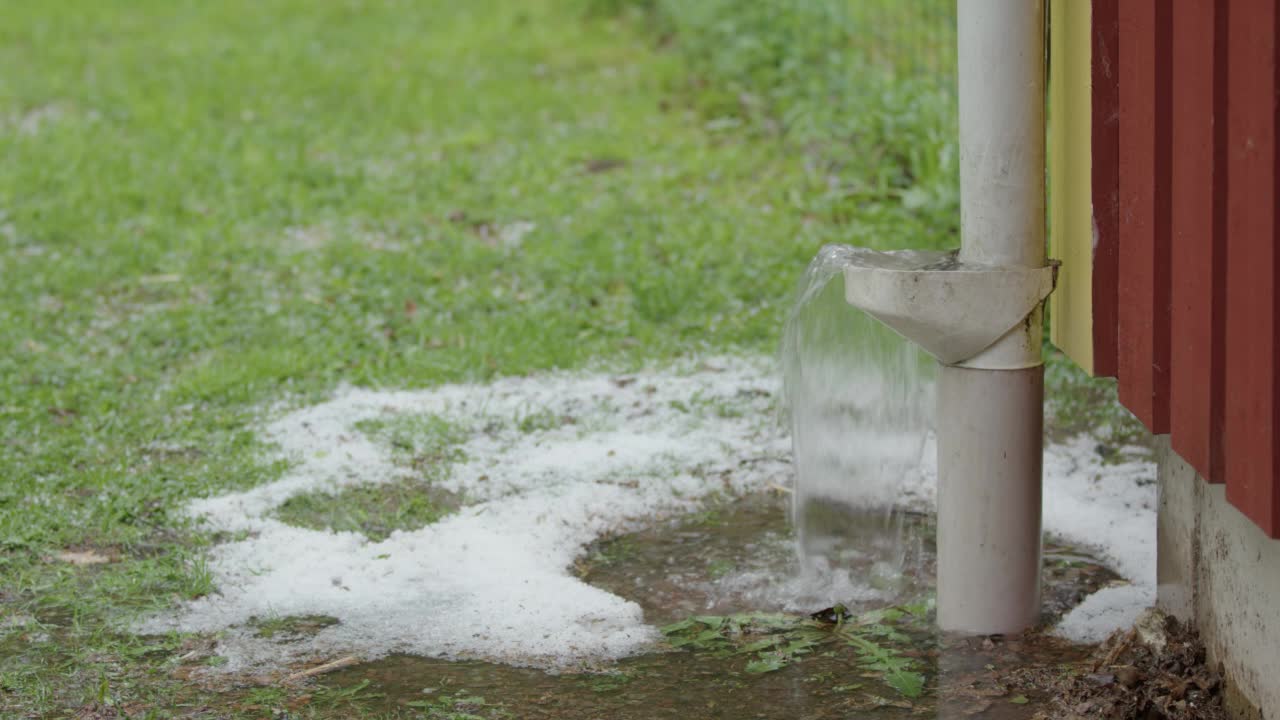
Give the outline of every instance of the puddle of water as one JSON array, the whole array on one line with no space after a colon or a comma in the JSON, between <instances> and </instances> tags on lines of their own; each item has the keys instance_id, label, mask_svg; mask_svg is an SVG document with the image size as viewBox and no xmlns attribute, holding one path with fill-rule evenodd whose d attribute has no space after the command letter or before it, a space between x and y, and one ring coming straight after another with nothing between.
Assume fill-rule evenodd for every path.
<instances>
[{"instance_id":1,"label":"puddle of water","mask_svg":"<svg viewBox=\"0 0 1280 720\"><path fill-rule=\"evenodd\" d=\"M929 682L922 697L907 700L863 667L859 655L837 646L774 672L762 674L747 673L748 656L715 657L686 651L636 657L616 663L607 673L559 674L484 662L452 662L400 655L333 674L325 683L351 687L363 685L372 697L367 709L384 711L415 709L428 713L464 710L471 717L489 718L510 717L556 720L678 718L789 720L797 719L934 717L947 720L974 717L990 720L1028 720L1050 699L1039 689L1065 665L1084 661L1088 650L1043 637L994 642L984 639L947 641L925 636L914 639L913 661Z\"/></svg>"},{"instance_id":2,"label":"puddle of water","mask_svg":"<svg viewBox=\"0 0 1280 720\"><path fill-rule=\"evenodd\" d=\"M760 655L744 648L757 636L750 635L721 653L702 645L638 656L580 673L556 673L478 661L452 661L400 655L326 675L324 685L352 688L364 684L369 710L417 710L432 718L462 711L473 717L555 718L559 720L666 718L895 718L918 717L1027 720L1048 700L1038 689L1066 663L1080 662L1090 649L1043 636L1003 639L940 637L931 630L931 617L907 618L891 625L892 636L868 634L892 656L909 662L925 681L922 696L910 699L885 683L883 672L867 667L867 654L824 629L816 631L820 641L777 671L758 673L747 670ZM786 497L760 492L637 532L594 543L577 567L580 578L642 605L646 621L659 624L700 616L786 609L785 592L769 594L739 578L758 576L776 583L795 574L794 537L786 520ZM850 554L859 547L864 569L884 561L867 547L893 552L900 534L916 541L920 552L906 583L849 609L853 611L927 599L933 580L932 519L904 514L902 527L867 524L863 530L832 541L833 553ZM1089 556L1068 546L1046 545L1045 585L1047 623L1090 591L1116 579ZM883 537L874 537L874 527L883 527ZM792 623L804 623L804 615L792 616Z\"/></svg>"},{"instance_id":3,"label":"puddle of water","mask_svg":"<svg viewBox=\"0 0 1280 720\"><path fill-rule=\"evenodd\" d=\"M810 510L824 514L813 521L827 523L829 532L824 532L825 556L835 559L828 567L797 562L795 534L787 520L788 497L779 493L758 493L716 505L706 512L675 518L636 533L593 543L576 569L584 581L641 604L647 622L662 625L696 614L719 615L741 612L810 612L842 602L853 611L912 602L929 594L933 573L932 526L924 515L904 513L869 514L838 505L816 505ZM904 556L904 548L911 548L909 559Z\"/></svg>"},{"instance_id":4,"label":"puddle of water","mask_svg":"<svg viewBox=\"0 0 1280 720\"><path fill-rule=\"evenodd\" d=\"M905 511L892 514L889 519L833 504L824 505L822 520L832 529L824 535L828 555L842 559L842 569L819 576L795 558L795 532L786 519L788 498L776 493L757 493L721 503L706 512L681 516L640 531L591 544L575 570L584 581L641 605L648 623L661 625L698 614L717 615L745 612L786 612L806 614L840 602L854 612L924 601L931 595L935 581L936 554L934 517ZM1091 594L1104 587L1124 581L1089 553L1046 539L1042 585L1043 624L1049 626Z\"/></svg>"},{"instance_id":5,"label":"puddle of water","mask_svg":"<svg viewBox=\"0 0 1280 720\"><path fill-rule=\"evenodd\" d=\"M888 717L905 712L903 708L871 708L866 691L875 685L859 677L846 658L821 658L762 676L744 673L745 661L709 661L694 654L683 652L639 657L619 662L612 673L587 675L552 675L536 670L483 663L450 663L407 656L394 657L347 673L338 680L344 684L366 681L387 695L387 708L438 705L440 696L478 696L520 718L575 719L708 718L745 719L844 718L857 709L870 710L866 717ZM879 685L882 698L894 692ZM493 717L501 717L495 707Z\"/></svg>"}]
</instances>

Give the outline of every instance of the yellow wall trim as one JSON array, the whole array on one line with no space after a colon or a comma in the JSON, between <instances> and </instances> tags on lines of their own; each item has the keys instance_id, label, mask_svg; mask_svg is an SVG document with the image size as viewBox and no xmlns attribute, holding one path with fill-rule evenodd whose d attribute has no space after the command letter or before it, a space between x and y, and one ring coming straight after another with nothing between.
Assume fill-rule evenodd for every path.
<instances>
[{"instance_id":1,"label":"yellow wall trim","mask_svg":"<svg viewBox=\"0 0 1280 720\"><path fill-rule=\"evenodd\" d=\"M1049 239L1051 256L1062 262L1056 291L1050 297L1051 342L1088 372L1093 375L1092 270L1094 230L1091 196L1091 1L1087 0L1051 0L1050 11L1049 108L1049 139L1048 175L1050 215Z\"/></svg>"}]
</instances>

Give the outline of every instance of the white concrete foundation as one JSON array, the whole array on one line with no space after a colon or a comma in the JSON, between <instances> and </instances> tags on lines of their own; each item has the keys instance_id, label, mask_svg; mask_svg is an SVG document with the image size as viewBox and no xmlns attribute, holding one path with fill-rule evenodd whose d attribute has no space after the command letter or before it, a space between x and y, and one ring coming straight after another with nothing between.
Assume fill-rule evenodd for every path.
<instances>
[{"instance_id":1,"label":"white concrete foundation","mask_svg":"<svg viewBox=\"0 0 1280 720\"><path fill-rule=\"evenodd\" d=\"M1272 540L1225 500L1225 486L1205 483L1191 466L1170 449L1167 435L1159 438L1158 603L1163 610L1198 627L1213 662L1222 662L1235 695L1251 703L1268 720L1280 720L1280 540ZM1233 709L1239 717L1259 716L1237 704Z\"/></svg>"}]
</instances>

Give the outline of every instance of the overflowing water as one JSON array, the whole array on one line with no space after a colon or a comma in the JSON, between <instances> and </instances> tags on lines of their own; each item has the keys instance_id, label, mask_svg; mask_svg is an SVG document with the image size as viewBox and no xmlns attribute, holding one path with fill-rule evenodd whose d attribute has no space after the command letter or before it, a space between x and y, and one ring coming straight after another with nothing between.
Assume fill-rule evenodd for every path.
<instances>
[{"instance_id":1,"label":"overflowing water","mask_svg":"<svg viewBox=\"0 0 1280 720\"><path fill-rule=\"evenodd\" d=\"M908 532L903 513L915 506L927 507L932 459L930 451L934 362L918 348L844 300L844 268L857 264L911 268L932 267L949 256L908 251L888 255L843 245L825 245L807 268L785 330L782 354L785 394L794 452L796 477L792 510L804 573L839 577L839 569L858 565L870 555L878 559L874 569L880 583L898 575L920 557L919 540Z\"/></svg>"}]
</instances>

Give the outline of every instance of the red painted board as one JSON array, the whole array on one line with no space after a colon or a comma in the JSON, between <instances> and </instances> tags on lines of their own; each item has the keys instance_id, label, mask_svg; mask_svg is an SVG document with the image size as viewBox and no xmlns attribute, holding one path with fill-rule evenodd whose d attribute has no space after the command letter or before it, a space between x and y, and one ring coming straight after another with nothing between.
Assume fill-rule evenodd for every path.
<instances>
[{"instance_id":1,"label":"red painted board","mask_svg":"<svg viewBox=\"0 0 1280 720\"><path fill-rule=\"evenodd\" d=\"M1092 275L1093 373L1100 377L1114 377L1117 373L1117 350L1119 211L1119 80L1120 56L1118 14L1118 0L1093 0L1091 27L1091 190L1095 229Z\"/></svg>"},{"instance_id":2,"label":"red painted board","mask_svg":"<svg viewBox=\"0 0 1280 720\"><path fill-rule=\"evenodd\" d=\"M1169 164L1171 160L1171 5L1164 0L1128 0L1119 5L1120 50L1124 61L1120 64L1118 317L1117 322L1118 372L1120 399L1153 433L1166 433L1169 428L1169 351L1170 347L1169 294Z\"/></svg>"},{"instance_id":3,"label":"red painted board","mask_svg":"<svg viewBox=\"0 0 1280 720\"><path fill-rule=\"evenodd\" d=\"M1228 5L1227 197L1225 401L1223 435L1223 449L1227 499L1273 537L1280 536L1280 494L1277 490L1277 335L1280 331L1280 314L1277 307L1277 165L1276 118L1277 94L1277 13L1275 0L1238 0Z\"/></svg>"},{"instance_id":4,"label":"red painted board","mask_svg":"<svg viewBox=\"0 0 1280 720\"><path fill-rule=\"evenodd\" d=\"M1225 88L1216 86L1226 61L1216 62L1219 50L1225 53L1226 5L1210 0L1181 0L1172 6L1172 53L1171 126L1172 148L1170 183L1170 386L1169 405L1172 448L1205 478L1221 480L1221 448L1214 427L1221 427L1224 327L1213 319L1225 309L1224 289L1225 213L1225 165L1220 153L1225 152Z\"/></svg>"}]
</instances>

